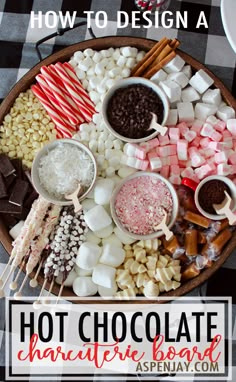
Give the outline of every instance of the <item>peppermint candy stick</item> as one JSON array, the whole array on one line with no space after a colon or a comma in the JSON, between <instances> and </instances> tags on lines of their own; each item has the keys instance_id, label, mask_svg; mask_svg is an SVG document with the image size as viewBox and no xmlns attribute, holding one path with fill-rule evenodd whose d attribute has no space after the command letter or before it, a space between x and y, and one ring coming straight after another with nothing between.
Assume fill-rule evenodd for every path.
<instances>
[{"instance_id":1,"label":"peppermint candy stick","mask_svg":"<svg viewBox=\"0 0 236 382\"><path fill-rule=\"evenodd\" d=\"M36 80L40 85L46 95L55 108L60 109L63 111L63 115L66 116L66 121L68 120L71 125L71 126L75 126L78 124L78 120L75 116L73 111L67 101L63 93L61 92L49 71L47 71L47 76L45 73L44 76L40 74L36 76ZM47 70L46 66L44 70ZM72 128L75 129L75 127Z\"/></svg>"},{"instance_id":2,"label":"peppermint candy stick","mask_svg":"<svg viewBox=\"0 0 236 382\"><path fill-rule=\"evenodd\" d=\"M46 219L42 232L38 238L38 239L34 241L31 245L30 255L26 266L26 270L27 274L30 274L41 259L41 254L43 250L49 242L49 238L48 238L50 234L53 230L58 221L61 209L61 207L56 205L53 205L48 213L48 217Z\"/></svg>"},{"instance_id":3,"label":"peppermint candy stick","mask_svg":"<svg viewBox=\"0 0 236 382\"><path fill-rule=\"evenodd\" d=\"M82 114L87 122L91 121L92 117L92 112L88 109L83 100L81 97L81 92L76 89L76 88L71 81L70 77L67 74L67 73L63 67L63 66L58 63L54 66L58 74L61 78L67 90L78 107L79 107Z\"/></svg>"},{"instance_id":4,"label":"peppermint candy stick","mask_svg":"<svg viewBox=\"0 0 236 382\"><path fill-rule=\"evenodd\" d=\"M14 244L14 248L13 250L15 255L13 261L12 266L14 267L18 266L21 262L24 256L29 252L31 240L35 237L40 228L46 213L50 205L50 203L39 196L37 204L36 202L29 222L26 220L21 233Z\"/></svg>"},{"instance_id":5,"label":"peppermint candy stick","mask_svg":"<svg viewBox=\"0 0 236 382\"><path fill-rule=\"evenodd\" d=\"M32 85L31 89L35 95L39 100L42 104L48 113L55 124L58 132L61 135L66 138L71 138L72 136L71 131L70 133L71 126L63 120L61 116L59 115L54 107L49 101L42 90L39 86L40 85Z\"/></svg>"},{"instance_id":6,"label":"peppermint candy stick","mask_svg":"<svg viewBox=\"0 0 236 382\"><path fill-rule=\"evenodd\" d=\"M73 111L78 119L80 124L84 122L85 120L77 106L71 97L69 93L65 87L63 82L57 72L54 67L54 65L47 66L50 71L54 79L57 83L60 89L65 95L65 97L67 101L70 105ZM43 69L42 67L42 71L43 73Z\"/></svg>"},{"instance_id":7,"label":"peppermint candy stick","mask_svg":"<svg viewBox=\"0 0 236 382\"><path fill-rule=\"evenodd\" d=\"M75 71L73 67L67 62L63 63L65 64L59 64L64 66L63 67L67 73L74 85L80 92L83 100L85 104L94 115L95 111L95 107L88 94L84 88L83 87L81 83L78 79Z\"/></svg>"}]
</instances>

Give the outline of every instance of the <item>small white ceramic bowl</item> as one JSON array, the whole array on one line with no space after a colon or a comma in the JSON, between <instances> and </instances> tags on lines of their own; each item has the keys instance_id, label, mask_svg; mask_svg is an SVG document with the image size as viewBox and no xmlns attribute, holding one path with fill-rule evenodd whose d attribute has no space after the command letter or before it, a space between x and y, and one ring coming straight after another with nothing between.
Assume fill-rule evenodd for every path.
<instances>
[{"instance_id":1,"label":"small white ceramic bowl","mask_svg":"<svg viewBox=\"0 0 236 382\"><path fill-rule=\"evenodd\" d=\"M224 215L212 214L205 212L201 206L200 206L198 198L199 193L203 185L209 181L214 180L219 180L225 183L229 188L231 194L232 202L231 209L234 211L236 207L236 185L228 178L224 176L214 175L205 178L199 183L195 191L194 198L196 206L200 213L211 220L222 220L226 218L226 216ZM207 194L206 197L207 199Z\"/></svg>"},{"instance_id":2,"label":"small white ceramic bowl","mask_svg":"<svg viewBox=\"0 0 236 382\"><path fill-rule=\"evenodd\" d=\"M135 178L140 177L145 177L149 176L159 180L165 183L169 190L171 194L173 201L173 206L171 218L168 225L168 228L171 228L174 224L176 220L178 214L179 206L179 202L178 197L176 191L174 187L167 179L156 173L139 171L127 177L122 181L118 183L118 184L113 192L110 203L111 213L113 219L118 228L127 235L134 239L139 240L146 240L153 239L163 236L163 231L157 231L147 235L139 235L131 232L126 229L120 221L116 213L115 208L115 202L118 194L123 185L128 181Z\"/></svg>"},{"instance_id":3,"label":"small white ceramic bowl","mask_svg":"<svg viewBox=\"0 0 236 382\"><path fill-rule=\"evenodd\" d=\"M163 104L163 120L161 124L164 126L167 120L170 108L168 99L165 93L160 87L150 80L139 77L131 77L117 81L115 85L110 88L103 101L102 108L102 112L103 118L108 129L111 133L119 139L126 142L133 143L137 143L147 141L152 139L156 137L159 133L156 131L146 137L135 139L129 138L121 135L113 129L108 120L107 115L107 110L108 104L110 100L113 95L118 89L127 87L131 85L136 85L140 84L146 86L150 88L158 95L161 100Z\"/></svg>"},{"instance_id":4,"label":"small white ceramic bowl","mask_svg":"<svg viewBox=\"0 0 236 382\"><path fill-rule=\"evenodd\" d=\"M79 198L79 200L83 200L92 189L95 183L97 175L97 166L96 161L91 151L84 145L78 141L73 139L60 139L52 142L44 146L37 154L34 160L32 165L32 169L31 173L33 186L39 194L45 199L54 204L64 206L72 205L72 200L60 199L56 198L56 196L49 194L47 190L41 184L38 171L40 159L45 156L48 152L56 148L58 144L64 143L73 145L77 147L87 153L91 160L93 164L94 168L94 175L93 180L89 188Z\"/></svg>"}]
</instances>

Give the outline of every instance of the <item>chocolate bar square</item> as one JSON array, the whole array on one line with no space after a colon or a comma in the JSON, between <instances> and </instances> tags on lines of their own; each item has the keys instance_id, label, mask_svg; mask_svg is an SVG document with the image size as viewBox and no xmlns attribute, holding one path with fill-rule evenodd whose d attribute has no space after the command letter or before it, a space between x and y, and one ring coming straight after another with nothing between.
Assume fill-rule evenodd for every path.
<instances>
[{"instance_id":1,"label":"chocolate bar square","mask_svg":"<svg viewBox=\"0 0 236 382\"><path fill-rule=\"evenodd\" d=\"M0 172L0 199L7 197L7 191L3 176L2 175Z\"/></svg>"},{"instance_id":2,"label":"chocolate bar square","mask_svg":"<svg viewBox=\"0 0 236 382\"><path fill-rule=\"evenodd\" d=\"M24 181L18 178L11 193L9 200L9 202L17 206L23 206L24 199L28 190L28 182Z\"/></svg>"},{"instance_id":3,"label":"chocolate bar square","mask_svg":"<svg viewBox=\"0 0 236 382\"><path fill-rule=\"evenodd\" d=\"M7 155L3 154L0 154L0 171L4 177L7 177L15 172L15 169Z\"/></svg>"}]
</instances>

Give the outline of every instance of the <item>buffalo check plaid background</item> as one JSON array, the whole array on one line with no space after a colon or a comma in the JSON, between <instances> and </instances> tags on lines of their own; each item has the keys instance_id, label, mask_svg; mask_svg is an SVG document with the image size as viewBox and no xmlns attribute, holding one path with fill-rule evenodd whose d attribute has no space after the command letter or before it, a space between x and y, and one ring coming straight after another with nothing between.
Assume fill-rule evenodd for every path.
<instances>
[{"instance_id":1,"label":"buffalo check plaid background","mask_svg":"<svg viewBox=\"0 0 236 382\"><path fill-rule=\"evenodd\" d=\"M140 24L141 28L132 29L131 25L123 29L117 29L116 18L117 10L126 11L130 17L132 12L137 10L134 0L43 0L0 0L0 99L4 98L15 83L31 68L38 62L35 45L38 40L56 31L56 29L46 28L44 21L46 12L52 10L56 12L77 11L77 17L75 22L84 21L85 19L83 12L91 10L96 11L103 10L107 12L109 21L107 29L99 29L92 25L96 37L115 35L137 36L157 40L164 36L171 38L177 37L181 42L181 49L206 65L213 73L219 77L236 98L236 56L227 40L222 24L220 10L220 0L171 0L168 10L174 13L178 11L188 11L188 29L166 29L160 26L157 30L154 26L148 29L142 27L144 22L141 18ZM236 324L235 320L236 308L236 290L235 286L236 272L236 253L233 253L229 259L219 271L202 288L203 294L210 296L233 296L233 337L236 341ZM50 40L41 46L41 54L45 57L64 47L91 38L85 26L67 32L64 36L59 36ZM4 301L0 299L0 381L4 381L5 350L4 337L5 320L4 315ZM30 11L42 11L43 17L43 29L30 28ZM196 30L196 24L200 11L204 11L209 26L208 30L202 27ZM0 247L0 274L9 257L2 247ZM233 341L233 381L236 381L236 343ZM28 296L37 295L40 289L34 290L25 287L24 294ZM199 290L195 290L190 295L198 295ZM134 380L142 380L142 376L135 376ZM167 377L165 381L171 381L171 377ZM193 377L189 382L194 381Z\"/></svg>"}]
</instances>

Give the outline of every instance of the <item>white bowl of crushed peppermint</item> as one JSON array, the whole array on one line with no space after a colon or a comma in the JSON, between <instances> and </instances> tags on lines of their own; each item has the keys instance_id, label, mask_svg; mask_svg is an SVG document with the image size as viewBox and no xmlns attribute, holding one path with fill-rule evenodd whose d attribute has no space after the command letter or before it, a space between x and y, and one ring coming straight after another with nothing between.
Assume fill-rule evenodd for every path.
<instances>
[{"instance_id":1,"label":"white bowl of crushed peppermint","mask_svg":"<svg viewBox=\"0 0 236 382\"><path fill-rule=\"evenodd\" d=\"M176 220L178 214L179 204L178 197L175 189L169 181L157 173L145 172L141 171L127 177L121 182L117 186L113 193L110 204L112 216L115 223L124 233L137 240L145 240L157 238L163 235L163 231L155 228L163 221L165 214L168 216L166 221L168 229L172 227Z\"/></svg>"},{"instance_id":2,"label":"white bowl of crushed peppermint","mask_svg":"<svg viewBox=\"0 0 236 382\"><path fill-rule=\"evenodd\" d=\"M69 205L73 204L71 199L69 200L66 196L73 194L78 188L78 198L81 200L86 197L93 187L97 176L97 167L95 159L92 153L85 145L74 139L61 139L50 143L40 150L33 161L32 170L32 182L37 192L45 199L52 203L59 205Z\"/></svg>"}]
</instances>

